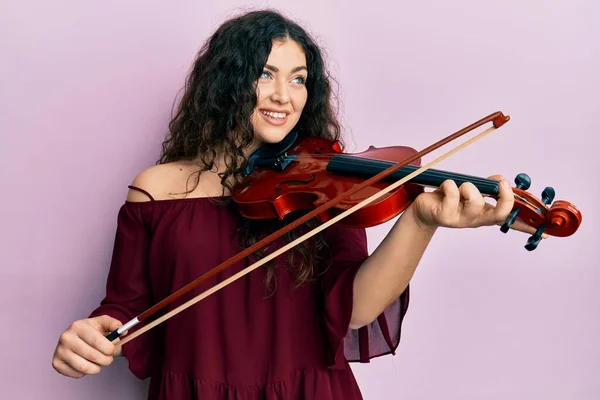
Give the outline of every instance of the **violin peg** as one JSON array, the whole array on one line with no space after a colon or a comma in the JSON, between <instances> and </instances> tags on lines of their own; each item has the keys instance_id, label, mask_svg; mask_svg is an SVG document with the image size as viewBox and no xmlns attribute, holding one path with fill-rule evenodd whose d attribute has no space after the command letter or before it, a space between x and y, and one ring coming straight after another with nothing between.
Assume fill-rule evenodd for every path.
<instances>
[{"instance_id":1,"label":"violin peg","mask_svg":"<svg viewBox=\"0 0 600 400\"><path fill-rule=\"evenodd\" d=\"M527 190L530 188L531 184L531 179L528 175L524 173L520 173L515 177L514 181L516 185L517 188L523 190Z\"/></svg>"},{"instance_id":2,"label":"violin peg","mask_svg":"<svg viewBox=\"0 0 600 400\"><path fill-rule=\"evenodd\" d=\"M541 225L537 230L528 240L526 245L524 246L526 250L531 251L535 250L539 244L543 237L544 229L545 231L545 226Z\"/></svg>"},{"instance_id":3,"label":"violin peg","mask_svg":"<svg viewBox=\"0 0 600 400\"><path fill-rule=\"evenodd\" d=\"M526 250L531 251L535 250L541 240L541 238L539 239L537 239L533 236L531 236L528 240L526 245L524 246Z\"/></svg>"},{"instance_id":4,"label":"violin peg","mask_svg":"<svg viewBox=\"0 0 600 400\"><path fill-rule=\"evenodd\" d=\"M543 203L547 205L551 203L552 203L555 197L555 190L551 187L546 187L543 191L541 195L541 199Z\"/></svg>"},{"instance_id":5,"label":"violin peg","mask_svg":"<svg viewBox=\"0 0 600 400\"><path fill-rule=\"evenodd\" d=\"M508 232L510 228L514 223L520 211L520 208L515 208L510 214L507 218L504 224L500 227L501 232L506 233Z\"/></svg>"}]
</instances>

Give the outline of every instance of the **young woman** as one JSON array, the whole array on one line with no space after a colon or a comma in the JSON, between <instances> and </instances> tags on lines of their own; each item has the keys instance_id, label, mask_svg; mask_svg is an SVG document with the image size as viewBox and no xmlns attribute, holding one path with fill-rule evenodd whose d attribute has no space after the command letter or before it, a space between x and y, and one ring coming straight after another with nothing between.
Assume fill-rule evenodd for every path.
<instances>
[{"instance_id":1,"label":"young woman","mask_svg":"<svg viewBox=\"0 0 600 400\"><path fill-rule=\"evenodd\" d=\"M332 107L330 82L319 47L301 27L276 12L251 12L225 22L202 48L192 70L158 164L140 173L133 181L126 200L119 213L114 251L104 299L88 318L76 321L60 336L51 365L61 374L75 378L97 373L117 356L124 355L132 372L141 379L151 378L148 399L361 399L361 394L348 363L393 353L400 342L401 325L408 306L410 280L437 227L467 228L494 225L504 221L513 206L512 192L504 179L496 206L488 205L473 185L447 182L437 191L421 194L397 221L373 254L368 255L365 229L350 229L339 223L246 276L122 346L107 340L105 335L278 227L275 223L268 225L252 223L241 218L227 196L238 180L247 155L263 143L278 143L293 129L300 129L302 134L339 139L340 128ZM170 309L237 272L255 259L237 265L173 305ZM290 240L289 234L271 246L269 252Z\"/></svg>"}]
</instances>

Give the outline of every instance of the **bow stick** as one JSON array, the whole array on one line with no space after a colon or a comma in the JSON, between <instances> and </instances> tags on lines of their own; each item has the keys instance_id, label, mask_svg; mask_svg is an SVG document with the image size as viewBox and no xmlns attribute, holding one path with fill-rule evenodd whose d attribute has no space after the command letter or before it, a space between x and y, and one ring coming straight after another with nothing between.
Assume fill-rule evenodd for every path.
<instances>
[{"instance_id":1,"label":"bow stick","mask_svg":"<svg viewBox=\"0 0 600 400\"><path fill-rule=\"evenodd\" d=\"M255 252L301 224L317 216L324 211L367 186L373 184L421 157L476 128L492 121L494 125L422 167L342 213L324 223L274 252L181 305L130 335L118 343L123 345L182 311L254 270L269 261L328 227L420 174L440 162L504 125L511 118L500 112L496 112L484 118L431 145L401 162L392 166L301 217L214 268L164 299L141 314L107 335L106 338L112 341L120 337L122 333L132 328L158 311L207 280L239 261Z\"/></svg>"}]
</instances>

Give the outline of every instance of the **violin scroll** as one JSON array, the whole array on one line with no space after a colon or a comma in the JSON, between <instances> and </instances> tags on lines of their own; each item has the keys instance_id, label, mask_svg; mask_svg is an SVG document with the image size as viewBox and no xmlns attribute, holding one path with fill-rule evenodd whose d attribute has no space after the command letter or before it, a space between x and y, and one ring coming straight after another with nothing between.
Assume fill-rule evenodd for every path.
<instances>
[{"instance_id":1,"label":"violin scroll","mask_svg":"<svg viewBox=\"0 0 600 400\"><path fill-rule=\"evenodd\" d=\"M515 206L500 229L503 233L507 233L518 217L526 223L536 228L536 232L528 238L525 248L529 251L535 250L538 246L542 238L543 234L560 237L564 237L569 236L576 232L582 221L582 214L574 205L566 201L560 200L553 203L556 194L554 188L549 186L544 189L541 194L541 199L536 198L527 191L531 185L531 179L527 174L521 173L516 176L514 180L515 184L513 191L515 198Z\"/></svg>"}]
</instances>

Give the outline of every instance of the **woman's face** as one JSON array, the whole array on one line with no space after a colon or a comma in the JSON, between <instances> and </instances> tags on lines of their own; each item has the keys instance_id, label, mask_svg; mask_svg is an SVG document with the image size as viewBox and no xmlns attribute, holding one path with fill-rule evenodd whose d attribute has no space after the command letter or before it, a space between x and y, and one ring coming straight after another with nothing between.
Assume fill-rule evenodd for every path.
<instances>
[{"instance_id":1,"label":"woman's face","mask_svg":"<svg viewBox=\"0 0 600 400\"><path fill-rule=\"evenodd\" d=\"M255 140L257 145L263 142L276 143L282 140L289 133L299 120L307 99L307 89L305 85L307 78L307 72L306 58L302 48L298 43L292 40L285 41L274 41L271 52L256 87L258 99L256 107L251 117L255 133Z\"/></svg>"}]
</instances>

